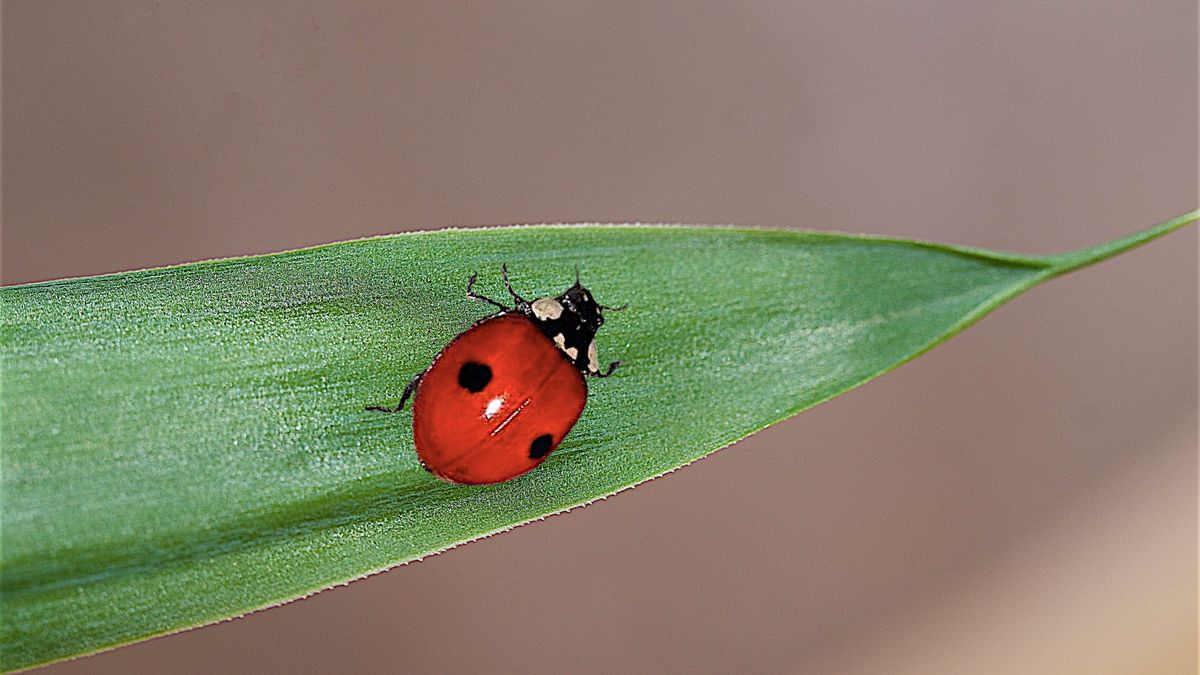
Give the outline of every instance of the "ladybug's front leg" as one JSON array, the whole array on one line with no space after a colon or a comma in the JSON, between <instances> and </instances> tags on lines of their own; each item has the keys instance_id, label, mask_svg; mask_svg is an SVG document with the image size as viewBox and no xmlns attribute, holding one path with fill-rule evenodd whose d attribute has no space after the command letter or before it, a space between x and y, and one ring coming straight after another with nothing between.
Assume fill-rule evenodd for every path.
<instances>
[{"instance_id":1,"label":"ladybug's front leg","mask_svg":"<svg viewBox=\"0 0 1200 675\"><path fill-rule=\"evenodd\" d=\"M621 361L613 361L608 367L606 371L602 372L598 371L589 372L590 376L604 378L610 376L616 368L620 365Z\"/></svg>"},{"instance_id":2,"label":"ladybug's front leg","mask_svg":"<svg viewBox=\"0 0 1200 675\"><path fill-rule=\"evenodd\" d=\"M526 308L530 305L526 300L516 293L512 286L508 277L507 267L506 263L502 263L502 275L503 283L513 299L518 309Z\"/></svg>"},{"instance_id":3,"label":"ladybug's front leg","mask_svg":"<svg viewBox=\"0 0 1200 675\"><path fill-rule=\"evenodd\" d=\"M395 408L389 408L385 406L370 406L366 407L366 411L374 411L394 413L402 410L406 401L415 391L421 379L427 371L421 371L412 378L403 391L402 395L398 404Z\"/></svg>"},{"instance_id":4,"label":"ladybug's front leg","mask_svg":"<svg viewBox=\"0 0 1200 675\"><path fill-rule=\"evenodd\" d=\"M469 278L467 286L466 297L470 299L482 301L490 304L505 312L512 311L510 308L492 299L474 292L473 288L477 280L477 273L473 273Z\"/></svg>"},{"instance_id":5,"label":"ladybug's front leg","mask_svg":"<svg viewBox=\"0 0 1200 675\"><path fill-rule=\"evenodd\" d=\"M515 303L515 308L508 307L499 302L487 297L474 292L473 288L477 280L477 273L473 273L468 281L466 296L471 299L479 300L492 305L498 308L503 312L518 311L528 314L529 308L529 302L523 298L514 290L508 277L507 265L502 263L502 277L504 285Z\"/></svg>"}]
</instances>

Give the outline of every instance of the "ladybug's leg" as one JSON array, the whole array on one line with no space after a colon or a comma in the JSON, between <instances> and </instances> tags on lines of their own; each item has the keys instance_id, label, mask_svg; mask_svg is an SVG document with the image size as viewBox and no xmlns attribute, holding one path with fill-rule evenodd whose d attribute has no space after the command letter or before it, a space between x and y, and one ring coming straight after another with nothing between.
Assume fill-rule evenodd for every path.
<instances>
[{"instance_id":1,"label":"ladybug's leg","mask_svg":"<svg viewBox=\"0 0 1200 675\"><path fill-rule=\"evenodd\" d=\"M613 361L608 367L606 371L602 373L598 371L588 373L595 377L600 377L602 378L610 376L616 368L620 365L620 361Z\"/></svg>"},{"instance_id":2,"label":"ladybug's leg","mask_svg":"<svg viewBox=\"0 0 1200 675\"><path fill-rule=\"evenodd\" d=\"M400 412L403 408L405 403L415 390L426 371L422 371L411 379L404 389L398 405L394 408L390 408L383 406L369 406L365 409L369 411L390 412L388 413Z\"/></svg>"},{"instance_id":3,"label":"ladybug's leg","mask_svg":"<svg viewBox=\"0 0 1200 675\"><path fill-rule=\"evenodd\" d=\"M506 263L502 263L502 277L506 288L512 297L517 307L520 308L528 306L528 302L514 291L508 277L507 268Z\"/></svg>"},{"instance_id":4,"label":"ladybug's leg","mask_svg":"<svg viewBox=\"0 0 1200 675\"><path fill-rule=\"evenodd\" d=\"M511 311L511 308L504 305L485 296L475 293L473 289L477 279L477 274L473 273L468 281L466 296L471 299L478 300L488 303L498 308L503 311Z\"/></svg>"}]
</instances>

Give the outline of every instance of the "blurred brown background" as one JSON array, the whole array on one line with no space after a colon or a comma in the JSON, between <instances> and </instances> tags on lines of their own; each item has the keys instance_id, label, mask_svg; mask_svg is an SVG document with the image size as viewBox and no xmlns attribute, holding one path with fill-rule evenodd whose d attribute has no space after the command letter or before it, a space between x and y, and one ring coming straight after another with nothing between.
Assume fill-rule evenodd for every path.
<instances>
[{"instance_id":1,"label":"blurred brown background","mask_svg":"<svg viewBox=\"0 0 1200 675\"><path fill-rule=\"evenodd\" d=\"M25 2L3 3L3 282L12 283L283 249L403 229L553 221L663 221L844 229L1044 254L1094 244L1197 207L1197 9L1194 1L1106 2L481 3ZM691 466L613 499L277 609L52 668L50 672L458 672L1195 673L1197 628L1197 236L1195 226L1149 247L1036 289L911 365Z\"/></svg>"}]
</instances>

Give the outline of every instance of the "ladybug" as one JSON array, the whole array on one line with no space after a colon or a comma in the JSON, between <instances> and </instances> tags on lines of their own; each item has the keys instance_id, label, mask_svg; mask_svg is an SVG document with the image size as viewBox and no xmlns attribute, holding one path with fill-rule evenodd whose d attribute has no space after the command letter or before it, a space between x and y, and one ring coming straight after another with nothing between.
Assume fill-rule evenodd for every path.
<instances>
[{"instance_id":1,"label":"ladybug","mask_svg":"<svg viewBox=\"0 0 1200 675\"><path fill-rule=\"evenodd\" d=\"M601 371L594 336L604 322L603 311L626 308L601 306L578 280L561 295L527 301L515 292L508 278L507 265L502 265L502 279L514 304L513 308L474 292L477 274L468 279L466 297L498 307L499 312L483 319L447 343L426 371L419 373L407 384L396 408L370 406L369 410L399 413L410 396L415 396L412 404L414 445L422 466L440 479L455 483L485 484L502 482L528 472L542 463L567 435L583 411L587 396L586 377L608 377L620 364L615 361Z\"/></svg>"}]
</instances>

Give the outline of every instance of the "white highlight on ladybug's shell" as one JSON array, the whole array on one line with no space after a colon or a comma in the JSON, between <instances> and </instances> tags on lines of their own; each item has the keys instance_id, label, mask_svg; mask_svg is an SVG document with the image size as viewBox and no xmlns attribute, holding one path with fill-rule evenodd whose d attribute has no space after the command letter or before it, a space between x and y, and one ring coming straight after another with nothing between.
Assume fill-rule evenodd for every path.
<instances>
[{"instance_id":1,"label":"white highlight on ladybug's shell","mask_svg":"<svg viewBox=\"0 0 1200 675\"><path fill-rule=\"evenodd\" d=\"M563 307L556 299L548 297L544 297L536 300L531 304L531 309L535 317L541 320L553 320L557 319L562 315Z\"/></svg>"},{"instance_id":2,"label":"white highlight on ladybug's shell","mask_svg":"<svg viewBox=\"0 0 1200 675\"><path fill-rule=\"evenodd\" d=\"M511 422L531 403L532 399L527 398L515 409L494 429L489 433L492 437L502 432L507 425Z\"/></svg>"},{"instance_id":3,"label":"white highlight on ladybug's shell","mask_svg":"<svg viewBox=\"0 0 1200 675\"><path fill-rule=\"evenodd\" d=\"M489 401L484 411L483 415L484 419L490 420L497 414L504 404L505 399L502 397L496 397Z\"/></svg>"}]
</instances>

